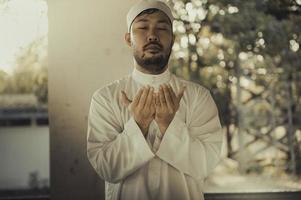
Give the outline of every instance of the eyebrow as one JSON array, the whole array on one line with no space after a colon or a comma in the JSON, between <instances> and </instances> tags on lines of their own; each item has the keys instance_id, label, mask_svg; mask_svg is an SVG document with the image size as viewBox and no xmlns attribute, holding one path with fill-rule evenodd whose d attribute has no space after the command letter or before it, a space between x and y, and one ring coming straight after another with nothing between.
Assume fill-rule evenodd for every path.
<instances>
[{"instance_id":1,"label":"eyebrow","mask_svg":"<svg viewBox=\"0 0 301 200\"><path fill-rule=\"evenodd\" d=\"M165 20L159 20L158 23L165 23L169 25L170 24L169 21Z\"/></svg>"}]
</instances>

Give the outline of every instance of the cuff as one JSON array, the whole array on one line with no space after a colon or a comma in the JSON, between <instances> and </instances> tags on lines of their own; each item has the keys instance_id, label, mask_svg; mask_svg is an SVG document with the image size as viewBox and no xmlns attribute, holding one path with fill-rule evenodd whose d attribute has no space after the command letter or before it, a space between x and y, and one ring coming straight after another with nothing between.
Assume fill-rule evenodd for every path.
<instances>
[{"instance_id":1,"label":"cuff","mask_svg":"<svg viewBox=\"0 0 301 200\"><path fill-rule=\"evenodd\" d=\"M136 147L137 145L137 149L142 158L148 160L154 157L155 156L151 149L150 148L146 140L143 135L143 134L133 117L131 117L129 121L125 124L125 134L129 136L135 144Z\"/></svg>"},{"instance_id":2,"label":"cuff","mask_svg":"<svg viewBox=\"0 0 301 200\"><path fill-rule=\"evenodd\" d=\"M165 158L170 156L172 157L177 156L173 154L178 151L176 150L177 146L179 146L183 145L189 140L189 136L187 131L187 127L186 125L180 117L176 114L174 118L166 130L162 139L161 142L160 146L156 154L157 155L162 158Z\"/></svg>"},{"instance_id":3,"label":"cuff","mask_svg":"<svg viewBox=\"0 0 301 200\"><path fill-rule=\"evenodd\" d=\"M188 135L183 133L183 129L186 129L187 127L185 123L180 117L177 112L170 124L166 130L166 132L164 134L163 140L165 137L169 137L171 134L174 138L175 137L180 140L184 140L186 139Z\"/></svg>"}]
</instances>

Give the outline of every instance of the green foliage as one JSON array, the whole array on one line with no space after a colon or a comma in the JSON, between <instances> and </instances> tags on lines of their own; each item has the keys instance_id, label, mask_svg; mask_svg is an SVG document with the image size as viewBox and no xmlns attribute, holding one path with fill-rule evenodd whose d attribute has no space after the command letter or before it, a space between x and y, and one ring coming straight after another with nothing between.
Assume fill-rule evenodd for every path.
<instances>
[{"instance_id":1,"label":"green foliage","mask_svg":"<svg viewBox=\"0 0 301 200\"><path fill-rule=\"evenodd\" d=\"M282 145L287 146L286 151L290 172L301 173L299 156L301 139L296 137L296 132L301 130L300 116L301 60L301 10L300 1L262 0L241 1L237 0L195 0L187 1L173 0L171 3L176 17L174 33L176 37L171 63L175 73L210 88L218 105L223 125L228 128L228 138L234 139L234 132L238 131L242 134L247 134L254 130L260 135L253 138L254 142L264 137L267 145L273 144L274 139L272 134L277 134L277 127L285 127L286 137L291 139L278 141ZM228 144L229 157L233 156L239 149ZM269 133L262 130L270 130ZM228 127L236 127L231 129Z\"/></svg>"},{"instance_id":2,"label":"green foliage","mask_svg":"<svg viewBox=\"0 0 301 200\"><path fill-rule=\"evenodd\" d=\"M16 58L16 65L12 74L10 75L0 70L0 82L4 83L0 89L0 93L8 94L11 93L33 93L37 96L39 103L47 103L48 96L47 87L48 77L47 46L47 38L41 38L34 41L28 46L20 51Z\"/></svg>"}]
</instances>

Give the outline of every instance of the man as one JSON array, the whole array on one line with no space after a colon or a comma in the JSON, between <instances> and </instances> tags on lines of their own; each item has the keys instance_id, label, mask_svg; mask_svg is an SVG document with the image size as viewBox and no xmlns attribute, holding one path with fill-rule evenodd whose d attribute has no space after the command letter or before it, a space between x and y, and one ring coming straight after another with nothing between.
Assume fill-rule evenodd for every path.
<instances>
[{"instance_id":1,"label":"man","mask_svg":"<svg viewBox=\"0 0 301 200\"><path fill-rule=\"evenodd\" d=\"M217 164L220 158L220 151L222 140L222 133L217 108L208 90L198 84L181 79L170 73L168 69L168 62L174 40L172 25L173 18L170 10L165 3L158 1L143 0L132 7L128 13L127 18L128 33L125 34L125 41L132 50L134 58L134 69L131 74L96 91L93 95L91 102L88 123L88 135L87 139L88 157L92 165L98 174L105 182L105 192L106 200L178 200L203 199L203 180Z\"/></svg>"}]
</instances>

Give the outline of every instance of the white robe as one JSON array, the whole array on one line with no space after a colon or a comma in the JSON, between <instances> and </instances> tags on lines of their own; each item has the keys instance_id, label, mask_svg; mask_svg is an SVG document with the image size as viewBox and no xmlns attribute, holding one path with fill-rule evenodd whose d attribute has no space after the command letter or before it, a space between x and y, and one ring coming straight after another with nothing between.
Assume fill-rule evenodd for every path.
<instances>
[{"instance_id":1,"label":"white robe","mask_svg":"<svg viewBox=\"0 0 301 200\"><path fill-rule=\"evenodd\" d=\"M200 85L177 77L168 70L158 75L145 74L135 69L131 74L102 88L98 89L92 96L88 120L87 147L88 158L97 173L105 182L105 192L106 200L203 200L203 185L204 179L219 162L222 142L222 131L217 108L208 90ZM129 99L133 99L139 88L145 85L150 85L158 89L159 85L165 83L169 83L177 95L181 87L185 85L186 89L180 103L180 107L171 123L167 129L163 137L155 121L151 123L146 140L128 109L120 102L121 90L125 91Z\"/></svg>"}]
</instances>

